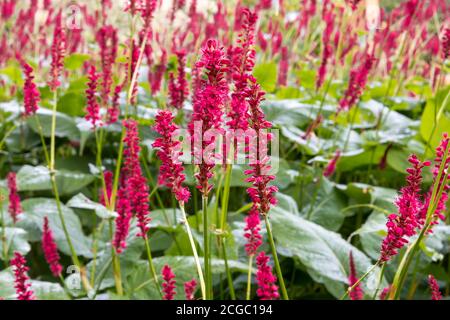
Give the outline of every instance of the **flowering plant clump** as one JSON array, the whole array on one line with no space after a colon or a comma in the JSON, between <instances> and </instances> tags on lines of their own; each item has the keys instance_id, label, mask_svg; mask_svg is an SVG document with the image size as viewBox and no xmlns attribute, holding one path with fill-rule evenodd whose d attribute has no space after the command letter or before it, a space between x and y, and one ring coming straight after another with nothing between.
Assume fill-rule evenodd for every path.
<instances>
[{"instance_id":1,"label":"flowering plant clump","mask_svg":"<svg viewBox=\"0 0 450 320\"><path fill-rule=\"evenodd\" d=\"M0 306L4 300L40 300L59 299L82 300L186 300L183 310L195 310L192 300L386 300L419 299L448 300L450 291L449 246L450 139L449 134L450 74L449 1L431 0L368 1L352 0L252 0L174 0L80 1L76 2L0 0L0 225Z\"/></svg>"}]
</instances>

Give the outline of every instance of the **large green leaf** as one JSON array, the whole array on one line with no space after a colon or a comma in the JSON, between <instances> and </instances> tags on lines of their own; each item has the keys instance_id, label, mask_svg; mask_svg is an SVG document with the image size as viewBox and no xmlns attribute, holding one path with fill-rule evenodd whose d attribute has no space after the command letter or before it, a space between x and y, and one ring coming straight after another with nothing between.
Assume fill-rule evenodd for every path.
<instances>
[{"instance_id":1,"label":"large green leaf","mask_svg":"<svg viewBox=\"0 0 450 320\"><path fill-rule=\"evenodd\" d=\"M80 139L80 133L77 127L74 119L64 113L56 112L56 121L55 136L62 138L66 138L77 141ZM50 137L52 132L51 128L52 120L52 111L44 108L40 108L36 114L39 119L42 129L43 135L46 137ZM39 127L33 116L27 119L27 123L35 132L39 133Z\"/></svg>"},{"instance_id":2,"label":"large green leaf","mask_svg":"<svg viewBox=\"0 0 450 320\"><path fill-rule=\"evenodd\" d=\"M305 266L306 270L314 280L325 285L330 292L336 297L340 297L344 293L348 283L349 269L349 253L352 252L354 256L358 276L364 274L372 265L371 261L366 255L346 241L338 234L282 209L276 207L271 210L271 219L273 226L273 231L277 244L277 248L282 255L297 258ZM378 270L370 275L365 283L366 285L365 292L370 295L376 286Z\"/></svg>"},{"instance_id":3,"label":"large green leaf","mask_svg":"<svg viewBox=\"0 0 450 320\"><path fill-rule=\"evenodd\" d=\"M0 236L5 232L7 248L8 252L8 259L12 259L14 252L18 252L24 255L26 254L32 249L27 241L27 232L20 228L12 228L6 227L4 231L0 226ZM3 249L4 249L3 237L1 236L0 239L0 259L4 259L4 253Z\"/></svg>"},{"instance_id":4,"label":"large green leaf","mask_svg":"<svg viewBox=\"0 0 450 320\"><path fill-rule=\"evenodd\" d=\"M105 219L113 218L118 215L114 212L109 211L104 205L95 202L86 197L83 193L79 193L68 201L66 205L69 207L82 209L93 210L100 218Z\"/></svg>"},{"instance_id":5,"label":"large green leaf","mask_svg":"<svg viewBox=\"0 0 450 320\"><path fill-rule=\"evenodd\" d=\"M260 64L255 67L254 70L254 75L258 82L264 90L268 92L272 92L275 90L277 82L277 66L274 62L270 62L268 63Z\"/></svg>"},{"instance_id":6,"label":"large green leaf","mask_svg":"<svg viewBox=\"0 0 450 320\"><path fill-rule=\"evenodd\" d=\"M65 236L57 208L56 201L52 199L40 198L26 199L22 203L24 217L17 225L29 232L29 241L39 241L41 237L44 217L48 217L50 227L53 231L55 239L59 250L70 256L71 252ZM70 236L72 243L77 255L92 258L91 245L91 240L84 235L80 221L77 215L69 208L62 204L61 207L68 233Z\"/></svg>"},{"instance_id":7,"label":"large green leaf","mask_svg":"<svg viewBox=\"0 0 450 320\"><path fill-rule=\"evenodd\" d=\"M34 166L25 165L17 172L17 182L19 191L36 191L51 190L52 188L49 171L47 167L41 166L32 167ZM91 183L95 179L92 175L64 170L58 170L56 173L56 180L59 193L63 195L67 194L71 194Z\"/></svg>"}]
</instances>

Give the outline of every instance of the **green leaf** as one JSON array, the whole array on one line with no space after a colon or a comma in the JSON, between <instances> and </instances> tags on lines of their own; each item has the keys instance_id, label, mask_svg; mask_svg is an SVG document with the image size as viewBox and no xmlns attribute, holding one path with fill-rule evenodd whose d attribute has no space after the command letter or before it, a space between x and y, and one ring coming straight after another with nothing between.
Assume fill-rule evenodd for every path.
<instances>
[{"instance_id":1,"label":"green leaf","mask_svg":"<svg viewBox=\"0 0 450 320\"><path fill-rule=\"evenodd\" d=\"M64 58L64 65L65 69L67 69L73 71L78 69L82 67L84 63L90 59L91 57L90 55L77 53L74 53Z\"/></svg>"},{"instance_id":2,"label":"green leaf","mask_svg":"<svg viewBox=\"0 0 450 320\"><path fill-rule=\"evenodd\" d=\"M44 216L48 216L49 224L53 232L59 250L70 256L71 254L62 226L55 200L43 198L34 198L22 201L22 205L24 218L18 222L18 226L28 231L30 241L40 241L42 233L43 223ZM77 215L69 208L61 204L62 213L65 220L66 227L77 255L92 258L91 245L91 240L84 235L80 221Z\"/></svg>"},{"instance_id":3,"label":"green leaf","mask_svg":"<svg viewBox=\"0 0 450 320\"><path fill-rule=\"evenodd\" d=\"M56 123L55 136L62 138L67 138L73 141L78 141L80 138L80 133L77 127L74 119L63 113L57 112L56 115ZM42 127L43 135L46 137L50 137L51 135L52 111L44 108L40 108L36 114L39 118L40 123ZM39 129L37 124L33 117L27 118L27 124L37 133L39 133Z\"/></svg>"},{"instance_id":4,"label":"green leaf","mask_svg":"<svg viewBox=\"0 0 450 320\"><path fill-rule=\"evenodd\" d=\"M13 256L15 251L25 255L32 249L27 241L27 232L20 228L12 228L6 227L5 230L7 249L8 247L8 257L9 261ZM4 246L3 241L3 237L0 237L0 259L4 259L4 252L3 250ZM3 228L0 227L0 235L3 235Z\"/></svg>"},{"instance_id":5,"label":"green leaf","mask_svg":"<svg viewBox=\"0 0 450 320\"><path fill-rule=\"evenodd\" d=\"M83 209L91 210L95 211L96 215L101 218L104 219L108 219L113 218L117 216L117 213L109 211L104 205L95 202L86 197L83 193L79 193L68 201L66 205L67 207Z\"/></svg>"},{"instance_id":6,"label":"green leaf","mask_svg":"<svg viewBox=\"0 0 450 320\"><path fill-rule=\"evenodd\" d=\"M305 266L306 270L309 274L316 282L323 283L334 297L340 297L344 292L348 285L349 265L349 253L353 251L357 273L360 276L366 272L372 265L370 259L359 250L346 241L338 234L277 207L271 209L271 219L273 226L274 237L277 243L277 248L282 255L297 258ZM369 295L372 294L377 282L377 272L373 272L364 283L367 287L363 290Z\"/></svg>"},{"instance_id":7,"label":"green leaf","mask_svg":"<svg viewBox=\"0 0 450 320\"><path fill-rule=\"evenodd\" d=\"M57 105L57 110L62 113L66 114L70 116L83 116L86 103L86 99L84 93L73 92L69 92L59 98Z\"/></svg>"},{"instance_id":8,"label":"green leaf","mask_svg":"<svg viewBox=\"0 0 450 320\"><path fill-rule=\"evenodd\" d=\"M275 90L277 82L277 67L276 63L272 62L268 63L266 63L257 65L254 69L254 75L258 82L261 86L266 92L272 92Z\"/></svg>"},{"instance_id":9,"label":"green leaf","mask_svg":"<svg viewBox=\"0 0 450 320\"><path fill-rule=\"evenodd\" d=\"M17 172L17 182L19 191L36 191L51 190L52 188L49 171L47 167L41 166L32 167L34 166L25 165ZM58 190L61 195L71 194L90 184L94 180L94 176L87 174L62 170L58 170L56 173L56 179Z\"/></svg>"}]
</instances>

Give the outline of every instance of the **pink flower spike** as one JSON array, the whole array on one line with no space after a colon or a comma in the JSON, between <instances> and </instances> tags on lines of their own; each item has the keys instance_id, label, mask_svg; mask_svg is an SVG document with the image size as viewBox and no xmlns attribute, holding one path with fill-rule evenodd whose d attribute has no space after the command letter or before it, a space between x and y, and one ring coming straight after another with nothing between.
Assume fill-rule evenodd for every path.
<instances>
[{"instance_id":1,"label":"pink flower spike","mask_svg":"<svg viewBox=\"0 0 450 320\"><path fill-rule=\"evenodd\" d=\"M444 31L444 34L442 40L442 47L444 58L444 59L448 59L450 56L450 28L446 28Z\"/></svg>"},{"instance_id":2,"label":"pink flower spike","mask_svg":"<svg viewBox=\"0 0 450 320\"><path fill-rule=\"evenodd\" d=\"M380 294L380 295L379 299L381 300L385 300L387 296L388 295L391 288L390 284L388 287L384 288Z\"/></svg>"},{"instance_id":3,"label":"pink flower spike","mask_svg":"<svg viewBox=\"0 0 450 320\"><path fill-rule=\"evenodd\" d=\"M197 285L197 283L195 279L191 279L193 280L187 282L184 284L185 296L186 300L195 300L195 293Z\"/></svg>"},{"instance_id":4,"label":"pink flower spike","mask_svg":"<svg viewBox=\"0 0 450 320\"><path fill-rule=\"evenodd\" d=\"M10 264L13 268L15 280L14 280L17 297L18 300L35 300L34 292L30 289L31 285L28 281L29 279L27 272L29 271L29 267L26 266L26 259L19 253L15 252L14 257L10 262Z\"/></svg>"},{"instance_id":5,"label":"pink flower spike","mask_svg":"<svg viewBox=\"0 0 450 320\"><path fill-rule=\"evenodd\" d=\"M163 297L164 300L173 300L176 293L175 291L176 287L176 281L174 280L175 276L170 267L171 266L165 265L162 270L162 276L164 281L162 285L163 289L164 296Z\"/></svg>"},{"instance_id":6,"label":"pink flower spike","mask_svg":"<svg viewBox=\"0 0 450 320\"><path fill-rule=\"evenodd\" d=\"M129 233L130 223L132 217L132 213L129 199L127 195L126 187L122 185L118 190L117 195L117 201L116 210L118 214L115 220L115 233L113 241L113 246L119 255L125 249L127 245L126 241Z\"/></svg>"},{"instance_id":7,"label":"pink flower spike","mask_svg":"<svg viewBox=\"0 0 450 320\"><path fill-rule=\"evenodd\" d=\"M256 278L258 285L257 293L258 297L262 300L275 300L279 298L278 288L275 284L277 280L276 276L272 272L272 267L268 265L269 259L262 251L256 258L257 267L257 271Z\"/></svg>"},{"instance_id":8,"label":"pink flower spike","mask_svg":"<svg viewBox=\"0 0 450 320\"><path fill-rule=\"evenodd\" d=\"M429 275L428 278L428 282L431 292L432 297L430 298L433 300L441 300L442 298L441 292L440 292L438 283L437 282L435 278L431 275Z\"/></svg>"},{"instance_id":9,"label":"pink flower spike","mask_svg":"<svg viewBox=\"0 0 450 320\"><path fill-rule=\"evenodd\" d=\"M43 226L42 243L42 247L44 254L46 260L49 265L52 272L55 277L60 277L63 269L60 263L60 258L54 238L53 233L49 226L49 221L47 216L45 216Z\"/></svg>"},{"instance_id":10,"label":"pink flower spike","mask_svg":"<svg viewBox=\"0 0 450 320\"><path fill-rule=\"evenodd\" d=\"M246 226L244 230L245 232L244 236L247 240L247 242L244 246L248 256L254 256L257 252L262 243L262 237L260 233L261 228L260 224L260 220L259 213L257 206L254 204L251 209L248 216L245 218Z\"/></svg>"},{"instance_id":11,"label":"pink flower spike","mask_svg":"<svg viewBox=\"0 0 450 320\"><path fill-rule=\"evenodd\" d=\"M19 220L19 216L22 212L22 209L20 201L20 195L19 197L16 181L16 173L12 172L10 172L7 176L7 184L9 191L9 202L8 211L12 219L14 224Z\"/></svg>"},{"instance_id":12,"label":"pink flower spike","mask_svg":"<svg viewBox=\"0 0 450 320\"><path fill-rule=\"evenodd\" d=\"M336 169L336 167L337 163L340 158L341 154L340 150L336 150L334 157L333 157L324 170L323 175L325 177L329 177L333 175Z\"/></svg>"},{"instance_id":13,"label":"pink flower spike","mask_svg":"<svg viewBox=\"0 0 450 320\"><path fill-rule=\"evenodd\" d=\"M134 120L129 119L129 120L122 122L126 129L126 134L124 138L125 147L124 152L124 166L123 173L126 180L127 196L129 199L132 212L136 215L140 231L137 235L143 238L147 238L147 233L149 229L148 225L151 220L149 216L149 188L146 180L142 173L139 160L140 148L137 122Z\"/></svg>"},{"instance_id":14,"label":"pink flower spike","mask_svg":"<svg viewBox=\"0 0 450 320\"><path fill-rule=\"evenodd\" d=\"M431 164L428 162L421 162L415 155L411 155L408 161L411 163L412 167L407 169L408 176L406 177L407 185L401 189L401 195L396 199L395 203L398 209L398 213L389 215L387 225L387 234L382 243L380 259L381 262L389 261L392 257L396 255L401 248L408 242L408 238L416 234L416 229L420 223L420 212L422 205L419 195L422 179L422 169Z\"/></svg>"},{"instance_id":15,"label":"pink flower spike","mask_svg":"<svg viewBox=\"0 0 450 320\"><path fill-rule=\"evenodd\" d=\"M53 40L51 49L52 57L50 76L51 78L49 84L52 91L54 91L61 85L60 78L64 65L64 59L66 48L66 37L64 29L62 25L62 14L63 13L59 12L56 18L56 23L54 31Z\"/></svg>"},{"instance_id":16,"label":"pink flower spike","mask_svg":"<svg viewBox=\"0 0 450 320\"><path fill-rule=\"evenodd\" d=\"M88 80L86 92L86 98L87 102L86 109L86 115L85 117L87 121L90 121L94 130L100 122L100 106L97 100L96 92L98 84L98 80L100 76L96 71L95 65L91 65L88 72Z\"/></svg>"},{"instance_id":17,"label":"pink flower spike","mask_svg":"<svg viewBox=\"0 0 450 320\"><path fill-rule=\"evenodd\" d=\"M173 122L174 117L170 111L166 111L160 110L156 116L154 130L162 136L156 139L152 146L155 148L159 149L157 154L161 161L159 179L159 183L169 188L175 196L178 201L185 203L189 201L190 195L189 188L181 186L185 180L184 168L178 158L183 154L181 150L182 146L180 141L176 141L175 137L178 127Z\"/></svg>"},{"instance_id":18,"label":"pink flower spike","mask_svg":"<svg viewBox=\"0 0 450 320\"><path fill-rule=\"evenodd\" d=\"M356 269L353 256L353 254L350 250L349 259L349 263L350 269L348 281L349 281L349 286L350 288L357 283L358 279L359 279L357 275ZM362 300L364 295L364 294L360 285L359 283L358 285L353 288L349 293L351 300Z\"/></svg>"},{"instance_id":19,"label":"pink flower spike","mask_svg":"<svg viewBox=\"0 0 450 320\"><path fill-rule=\"evenodd\" d=\"M173 73L170 73L169 78L169 83L168 85L169 89L170 105L177 109L181 109L185 101L189 94L189 85L186 78L186 74L185 70L186 66L186 53L183 49L175 52L178 61L177 74L178 72L176 80Z\"/></svg>"},{"instance_id":20,"label":"pink flower spike","mask_svg":"<svg viewBox=\"0 0 450 320\"><path fill-rule=\"evenodd\" d=\"M111 124L117 122L119 118L120 114L120 104L119 100L120 98L120 94L122 91L122 85L117 85L114 90L114 94L111 106L107 109L107 118L106 120L107 124Z\"/></svg>"},{"instance_id":21,"label":"pink flower spike","mask_svg":"<svg viewBox=\"0 0 450 320\"><path fill-rule=\"evenodd\" d=\"M33 69L28 63L22 62L22 66L25 76L25 80L23 89L24 93L24 101L25 115L28 116L35 114L38 109L38 105L40 101L40 93L34 81Z\"/></svg>"}]
</instances>

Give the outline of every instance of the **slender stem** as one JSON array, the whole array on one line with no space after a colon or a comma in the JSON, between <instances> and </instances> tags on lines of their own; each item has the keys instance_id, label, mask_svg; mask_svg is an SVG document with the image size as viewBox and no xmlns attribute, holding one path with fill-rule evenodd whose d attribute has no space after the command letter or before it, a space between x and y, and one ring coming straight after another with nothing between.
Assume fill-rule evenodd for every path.
<instances>
[{"instance_id":1,"label":"slender stem","mask_svg":"<svg viewBox=\"0 0 450 320\"><path fill-rule=\"evenodd\" d=\"M345 299L348 294L357 286L379 265L379 261L378 261L361 277L350 287L346 291L340 299L341 300Z\"/></svg>"},{"instance_id":2,"label":"slender stem","mask_svg":"<svg viewBox=\"0 0 450 320\"><path fill-rule=\"evenodd\" d=\"M378 281L374 294L372 300L375 300L378 294L379 290L381 286L382 281L385 270L386 263L383 263L380 271L380 275Z\"/></svg>"},{"instance_id":3,"label":"slender stem","mask_svg":"<svg viewBox=\"0 0 450 320\"><path fill-rule=\"evenodd\" d=\"M206 287L202 269L197 251L195 243L189 223L187 217L184 207L184 204L180 202L179 205L183 215L183 222L184 222L190 243L194 257L194 258L196 265L199 278L202 295L203 300L206 300Z\"/></svg>"},{"instance_id":4,"label":"slender stem","mask_svg":"<svg viewBox=\"0 0 450 320\"><path fill-rule=\"evenodd\" d=\"M53 101L52 117L51 126L51 139L50 156L50 160L49 167L51 171L53 171L55 167L55 141L56 123L56 119L57 99L57 89L54 90Z\"/></svg>"},{"instance_id":5,"label":"slender stem","mask_svg":"<svg viewBox=\"0 0 450 320\"><path fill-rule=\"evenodd\" d=\"M236 298L233 281L231 271L229 267L228 262L225 244L225 240L224 237L221 237L221 242L223 258L224 258L225 268L226 271L228 284L230 292L230 296L232 300L236 300Z\"/></svg>"},{"instance_id":6,"label":"slender stem","mask_svg":"<svg viewBox=\"0 0 450 320\"><path fill-rule=\"evenodd\" d=\"M208 213L208 196L202 196L203 223L204 257L205 272L206 290L206 299L212 299L211 277L210 262L210 249L209 236Z\"/></svg>"},{"instance_id":7,"label":"slender stem","mask_svg":"<svg viewBox=\"0 0 450 320\"><path fill-rule=\"evenodd\" d=\"M0 150L2 149L4 144L6 141L6 140L10 135L17 127L16 125L13 125L5 134L0 142Z\"/></svg>"},{"instance_id":8,"label":"slender stem","mask_svg":"<svg viewBox=\"0 0 450 320\"><path fill-rule=\"evenodd\" d=\"M249 257L248 270L247 283L246 300L250 300L251 290L252 272L252 268L254 255L250 255Z\"/></svg>"},{"instance_id":9,"label":"slender stem","mask_svg":"<svg viewBox=\"0 0 450 320\"><path fill-rule=\"evenodd\" d=\"M279 282L282 295L284 300L289 300L288 294L285 285L280 265L278 258L274 241L273 236L271 225L267 215L264 215L265 223L269 242L274 261L275 268Z\"/></svg>"},{"instance_id":10,"label":"slender stem","mask_svg":"<svg viewBox=\"0 0 450 320\"><path fill-rule=\"evenodd\" d=\"M149 265L149 270L155 284L155 286L157 290L161 297L162 298L163 297L159 283L158 278L155 267L153 263L150 245L148 237L146 236L144 240L145 240L145 244L146 248L148 261Z\"/></svg>"},{"instance_id":11,"label":"slender stem","mask_svg":"<svg viewBox=\"0 0 450 320\"><path fill-rule=\"evenodd\" d=\"M232 164L227 164L226 166L225 181L224 190L222 200L222 208L221 214L220 229L224 229L226 224L227 218L229 200L230 190L231 181L232 169Z\"/></svg>"},{"instance_id":12,"label":"slender stem","mask_svg":"<svg viewBox=\"0 0 450 320\"><path fill-rule=\"evenodd\" d=\"M37 114L35 114L34 117L39 134L42 146L43 146L44 154L47 165L48 163L49 165L50 161L47 146L45 142L45 141L41 124L39 118Z\"/></svg>"},{"instance_id":13,"label":"slender stem","mask_svg":"<svg viewBox=\"0 0 450 320\"><path fill-rule=\"evenodd\" d=\"M8 253L8 249L6 233L6 227L4 215L3 205L3 201L4 197L0 188L0 211L1 217L2 233L1 237L3 248L4 261L6 266L10 265L9 264L8 262L9 260Z\"/></svg>"},{"instance_id":14,"label":"slender stem","mask_svg":"<svg viewBox=\"0 0 450 320\"><path fill-rule=\"evenodd\" d=\"M116 290L116 292L119 296L123 295L123 291L121 274L120 267L120 259L119 259L115 250L114 246L111 245L111 252L113 271L114 278ZM113 236L113 222L110 218L109 223L109 231L110 237L112 240Z\"/></svg>"}]
</instances>

